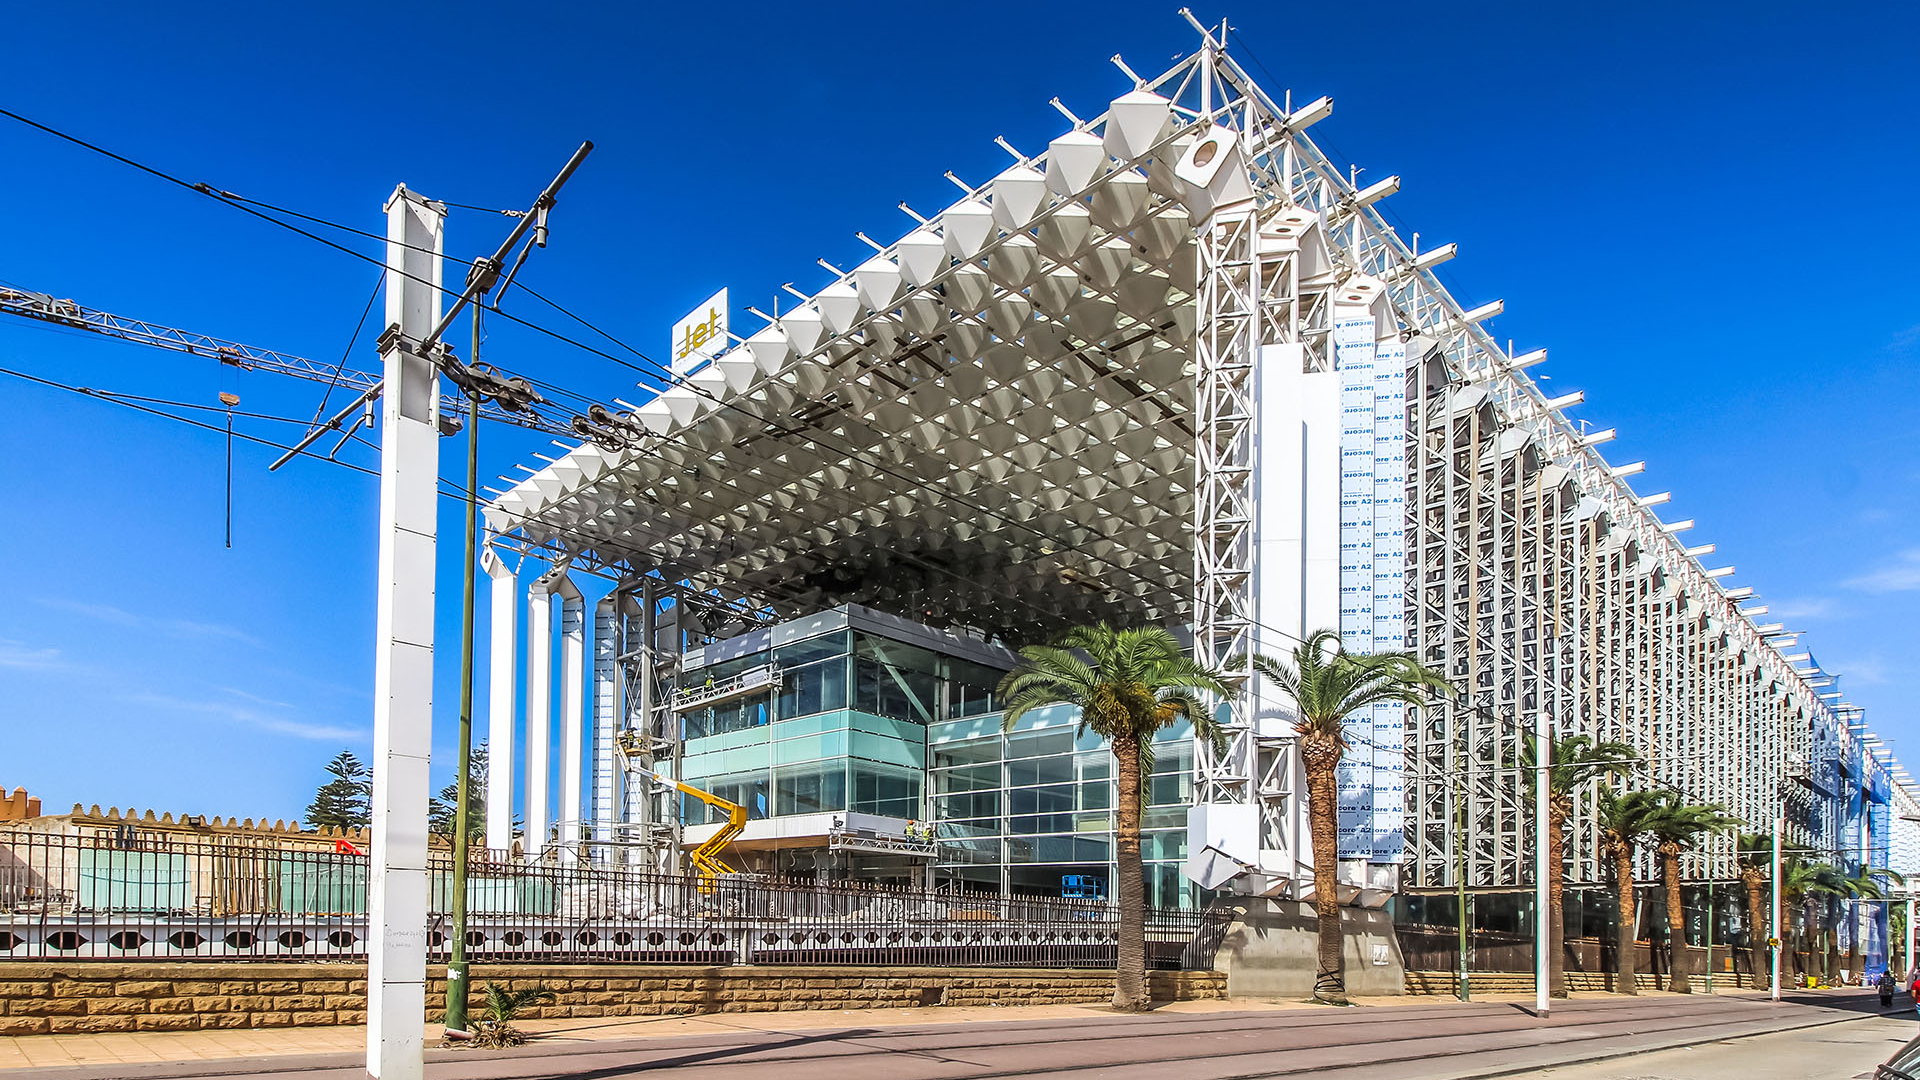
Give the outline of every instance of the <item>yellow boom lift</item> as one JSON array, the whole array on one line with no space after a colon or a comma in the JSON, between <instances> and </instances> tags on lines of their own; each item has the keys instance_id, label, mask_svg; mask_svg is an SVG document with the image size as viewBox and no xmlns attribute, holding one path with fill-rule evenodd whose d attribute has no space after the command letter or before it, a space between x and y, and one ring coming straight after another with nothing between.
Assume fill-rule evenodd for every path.
<instances>
[{"instance_id":1,"label":"yellow boom lift","mask_svg":"<svg viewBox=\"0 0 1920 1080\"><path fill-rule=\"evenodd\" d=\"M629 761L629 770L658 784L690 796L727 814L727 820L714 835L690 852L687 858L703 879L703 892L710 888L719 875L738 872L721 857L721 853L744 829L748 814L744 807L680 781L661 775Z\"/></svg>"}]
</instances>

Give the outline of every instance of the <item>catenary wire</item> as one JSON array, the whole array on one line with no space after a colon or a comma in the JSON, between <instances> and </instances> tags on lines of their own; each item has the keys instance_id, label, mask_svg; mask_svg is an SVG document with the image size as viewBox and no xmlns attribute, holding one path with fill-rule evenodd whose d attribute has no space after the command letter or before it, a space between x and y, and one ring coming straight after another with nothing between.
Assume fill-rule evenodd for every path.
<instances>
[{"instance_id":1,"label":"catenary wire","mask_svg":"<svg viewBox=\"0 0 1920 1080\"><path fill-rule=\"evenodd\" d=\"M384 272L397 273L422 284L439 289L449 295L461 295L453 290L387 266L384 262L331 241L254 208L256 206L270 208L276 212L364 237L386 242L387 238L345 225L282 208L215 189L204 183L192 183L88 141L38 122L8 110L0 109L0 114L46 133L117 161L166 181L228 204L244 212L279 226L316 242L380 266ZM541 294L535 292L537 298L643 360L655 370L649 371L578 340L507 312L498 312L510 321L642 373L666 378L669 382L684 385L723 406L732 408L758 420L760 418L730 401L724 401L698 387L692 386L677 376L668 368L620 339ZM1036 528L1014 520L1005 515L952 496L948 493L936 492L930 487L924 487L929 493L940 494L961 505L1025 530L1061 548L1076 551L1083 555L1089 554L1073 545L1062 543L1058 538L1045 536ZM883 462L867 461L890 476L921 487L915 479L897 474ZM1253 621L1252 625L1297 642L1302 639L1286 631ZM851 459L860 460L859 455L854 451L831 447L837 453L844 453ZM1265 72L1265 65L1248 49L1248 55ZM1104 565L1107 561L1091 556L1087 556ZM458 204L445 205L459 205L466 209L484 209ZM952 573L957 579L968 580L963 575ZM576 395L580 400L591 401L583 395ZM929 569L945 570L928 564ZM371 297L366 310L371 311ZM253 439L252 441L266 443L266 440ZM198 423L180 418L175 418L190 423ZM1266 71L1271 79L1273 73ZM20 374L10 371L6 374ZM357 469L361 467L348 465Z\"/></svg>"},{"instance_id":2,"label":"catenary wire","mask_svg":"<svg viewBox=\"0 0 1920 1080\"><path fill-rule=\"evenodd\" d=\"M327 384L321 401L309 426L309 431L319 424L341 373L351 356L385 279L383 270L376 278L371 292L349 341Z\"/></svg>"},{"instance_id":3,"label":"catenary wire","mask_svg":"<svg viewBox=\"0 0 1920 1080\"><path fill-rule=\"evenodd\" d=\"M213 409L217 407L112 392L66 384L12 369L0 368L0 374L93 398L218 434L225 434L224 428L153 408L149 404L195 409ZM1670 782L1649 778L1649 785L1703 803L1704 798ZM1795 845L1793 852L1827 855L1844 855L1864 849L1826 848ZM1349 732L1346 739L1375 750L1405 754L1405 748L1388 747ZM440 478L441 495L464 500L467 493L464 485ZM1400 775L1435 783L1446 783L1449 778L1436 776L1424 770L1401 768ZM235 437L273 449L286 450L288 445L237 431ZM366 475L379 476L377 470L332 458L319 459ZM287 423L303 423L300 419L250 413L236 413L241 416ZM1288 705L1254 693L1255 704ZM1526 766L1503 766L1494 764L1492 771L1525 771ZM1637 758L1631 765L1646 770L1652 764ZM1742 823L1756 829L1765 827L1741 818ZM1881 850L1875 846L1865 851Z\"/></svg>"}]
</instances>

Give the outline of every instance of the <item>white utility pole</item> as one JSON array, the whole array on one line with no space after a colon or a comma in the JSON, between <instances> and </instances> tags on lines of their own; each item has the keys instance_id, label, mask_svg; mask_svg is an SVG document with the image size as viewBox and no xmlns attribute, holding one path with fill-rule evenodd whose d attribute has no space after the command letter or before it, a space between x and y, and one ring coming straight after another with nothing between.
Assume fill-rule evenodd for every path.
<instances>
[{"instance_id":1,"label":"white utility pole","mask_svg":"<svg viewBox=\"0 0 1920 1080\"><path fill-rule=\"evenodd\" d=\"M1771 981L1770 998L1777 1003L1781 998L1782 954L1784 939L1784 929L1782 923L1781 843L1786 824L1785 815L1777 817L1773 836L1772 873Z\"/></svg>"},{"instance_id":2,"label":"white utility pole","mask_svg":"<svg viewBox=\"0 0 1920 1080\"><path fill-rule=\"evenodd\" d=\"M388 202L386 330L379 340L384 366L384 381L362 395L382 397L382 451L376 640L373 820L369 897L367 1074L371 1080L421 1080L424 1072L425 981L429 892L427 816L432 709L434 587L438 490L439 378L443 364L452 363L440 339L467 304L476 302L498 282L500 268L531 229L530 246L545 246L547 213L559 190L593 147L584 142L492 257L476 262L450 310L441 311L444 207L399 186ZM462 969L448 975L448 997L467 997ZM464 867L455 865L455 892L462 892ZM467 763L461 760L455 774L465 775Z\"/></svg>"},{"instance_id":3,"label":"white utility pole","mask_svg":"<svg viewBox=\"0 0 1920 1080\"><path fill-rule=\"evenodd\" d=\"M438 456L438 373L432 360L415 354L414 344L426 340L440 321L444 209L401 186L388 201L386 331L380 340L384 366L379 534L367 1004L367 1075L374 1080L419 1080L423 1073L428 900L428 842L427 813L432 715L433 635Z\"/></svg>"},{"instance_id":4,"label":"white utility pole","mask_svg":"<svg viewBox=\"0 0 1920 1080\"><path fill-rule=\"evenodd\" d=\"M1549 786L1552 750L1548 714L1543 709L1537 713L1535 734L1537 771L1535 779L1536 862L1536 1014L1543 1019L1550 1013L1550 976L1551 954L1554 947L1549 889L1550 854L1550 797Z\"/></svg>"},{"instance_id":5,"label":"white utility pole","mask_svg":"<svg viewBox=\"0 0 1920 1080\"><path fill-rule=\"evenodd\" d=\"M1909 891L1906 901L1905 947L1902 957L1907 970L1902 973L1903 978L1909 977L1911 972L1920 968L1914 959L1916 898L1912 885L1909 885Z\"/></svg>"}]
</instances>

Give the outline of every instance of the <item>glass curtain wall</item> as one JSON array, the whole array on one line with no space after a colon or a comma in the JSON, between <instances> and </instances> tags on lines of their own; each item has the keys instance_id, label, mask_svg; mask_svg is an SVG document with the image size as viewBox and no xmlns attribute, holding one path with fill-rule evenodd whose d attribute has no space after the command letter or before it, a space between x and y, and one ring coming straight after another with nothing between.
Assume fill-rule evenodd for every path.
<instances>
[{"instance_id":1,"label":"glass curtain wall","mask_svg":"<svg viewBox=\"0 0 1920 1080\"><path fill-rule=\"evenodd\" d=\"M773 662L782 672L778 690L685 713L687 782L747 807L750 818L846 811L913 819L925 817L926 733L928 725L991 712L1001 671L857 630L842 629L688 671L682 685L718 684L747 670ZM720 813L687 796L682 803L689 824L722 820Z\"/></svg>"},{"instance_id":2,"label":"glass curtain wall","mask_svg":"<svg viewBox=\"0 0 1920 1080\"><path fill-rule=\"evenodd\" d=\"M933 734L934 813L943 841L942 877L984 888L1032 894L1112 897L1114 784L1111 751L1095 735L1076 736L1077 713L1059 707L1028 713L1014 733L1002 734L997 712L940 727ZM1175 907L1189 903L1180 865L1186 858L1186 808L1192 800L1192 752L1190 728L1183 722L1157 736L1142 835L1149 903Z\"/></svg>"}]
</instances>

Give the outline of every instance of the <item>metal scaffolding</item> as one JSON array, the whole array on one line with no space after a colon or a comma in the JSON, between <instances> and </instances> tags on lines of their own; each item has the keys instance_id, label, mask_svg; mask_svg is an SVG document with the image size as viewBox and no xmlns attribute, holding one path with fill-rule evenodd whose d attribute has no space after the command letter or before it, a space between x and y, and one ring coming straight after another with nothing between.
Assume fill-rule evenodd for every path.
<instances>
[{"instance_id":1,"label":"metal scaffolding","mask_svg":"<svg viewBox=\"0 0 1920 1080\"><path fill-rule=\"evenodd\" d=\"M1192 627L1197 653L1249 690L1230 706L1228 747L1197 746L1192 847L1213 846L1250 875L1234 887L1283 893L1308 858L1287 711L1250 677L1248 654L1287 652L1302 633L1336 623L1354 648L1409 648L1467 693L1418 711L1376 710L1357 725L1343 784L1343 854L1372 886L1519 885L1531 877L1533 812L1516 759L1543 713L1555 733L1625 741L1645 758L1644 780L1727 808L1763 832L1784 800L1793 844L1832 849L1841 839L1845 780L1861 736L1843 720L1826 674L1778 648L1752 597L1676 538L1691 522L1668 523L1598 448L1610 437L1566 416L1582 395L1548 398L1527 372L1546 352L1513 355L1481 328L1503 305L1462 306L1434 276L1454 245L1421 250L1379 214L1398 176L1361 187L1306 135L1333 103L1277 101L1252 80L1211 31L1197 53L1127 92L1032 155L962 196L865 260L647 403L609 416L612 443L581 446L516 484L487 508L494 541L543 561L659 583L736 620L789 619L850 601L1016 643L1096 617ZM658 761L676 739L657 683L623 715ZM1578 800L1568 851L1570 881L1599 880L1593 806ZM629 689L660 674L659 658L615 631ZM1732 839L1719 836L1688 858L1688 872L1732 875Z\"/></svg>"}]
</instances>

